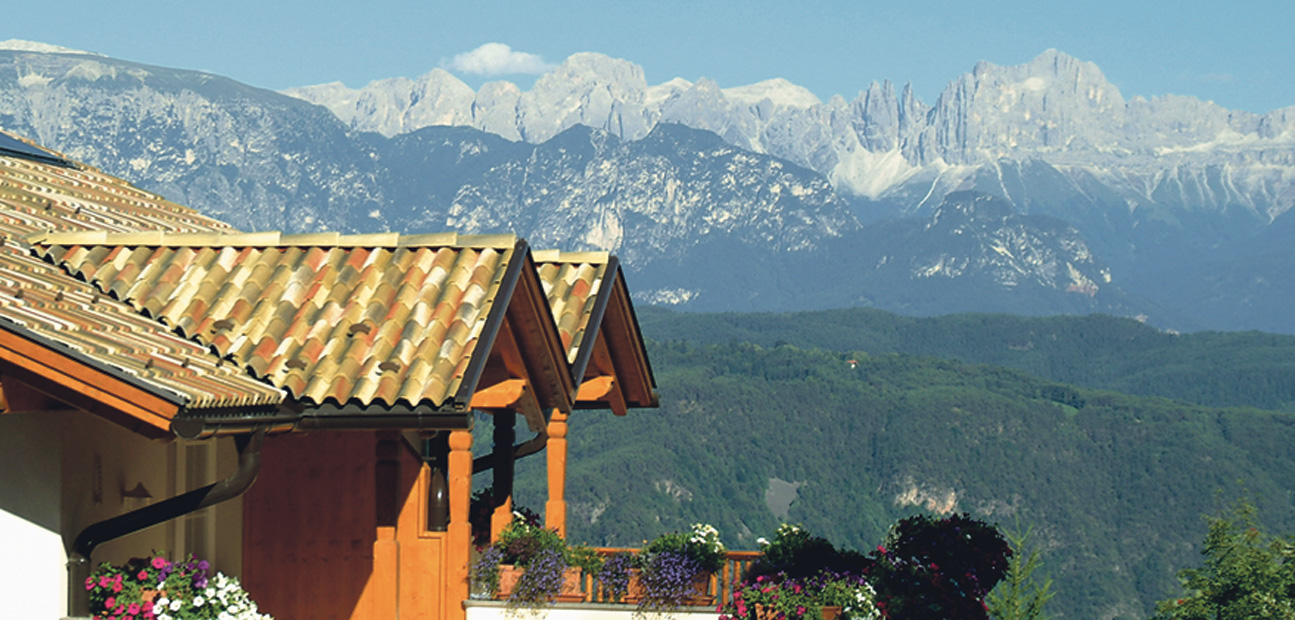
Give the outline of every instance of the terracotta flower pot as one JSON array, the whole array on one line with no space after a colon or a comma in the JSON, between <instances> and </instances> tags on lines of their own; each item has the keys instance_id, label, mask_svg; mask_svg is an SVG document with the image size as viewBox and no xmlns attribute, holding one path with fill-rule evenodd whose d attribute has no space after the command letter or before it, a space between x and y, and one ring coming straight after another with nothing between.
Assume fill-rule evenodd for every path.
<instances>
[{"instance_id":1,"label":"terracotta flower pot","mask_svg":"<svg viewBox=\"0 0 1295 620\"><path fill-rule=\"evenodd\" d=\"M715 604L716 598L714 594L709 593L710 580L712 575L708 573L700 573L694 579L694 592L682 604L686 606L711 606ZM639 604L645 597L645 589L642 579L642 569L630 569L629 580L625 596L622 601L628 604Z\"/></svg>"},{"instance_id":2,"label":"terracotta flower pot","mask_svg":"<svg viewBox=\"0 0 1295 620\"><path fill-rule=\"evenodd\" d=\"M554 600L558 602L583 602L586 597L581 588L582 572L580 568L571 567L564 569L563 578L563 583ZM514 565L501 565L499 567L499 585L496 595L496 599L505 600L510 597L525 569Z\"/></svg>"},{"instance_id":3,"label":"terracotta flower pot","mask_svg":"<svg viewBox=\"0 0 1295 620\"><path fill-rule=\"evenodd\" d=\"M843 608L840 606L823 606L821 609L821 613L823 620L836 620L842 612Z\"/></svg>"}]
</instances>

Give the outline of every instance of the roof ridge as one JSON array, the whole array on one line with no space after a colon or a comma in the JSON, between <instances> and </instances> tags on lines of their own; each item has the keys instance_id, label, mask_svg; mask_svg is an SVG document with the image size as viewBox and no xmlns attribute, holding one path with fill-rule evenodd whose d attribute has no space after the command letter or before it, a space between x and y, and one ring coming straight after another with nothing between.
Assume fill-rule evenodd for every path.
<instances>
[{"instance_id":1,"label":"roof ridge","mask_svg":"<svg viewBox=\"0 0 1295 620\"><path fill-rule=\"evenodd\" d=\"M537 263L582 263L605 264L610 260L611 254L606 251L564 251L557 249L532 250L533 259Z\"/></svg>"},{"instance_id":2,"label":"roof ridge","mask_svg":"<svg viewBox=\"0 0 1295 620\"><path fill-rule=\"evenodd\" d=\"M124 233L97 230L63 232L43 231L27 236L27 242L38 245L102 245L180 247L441 247L512 249L519 238L514 234L462 235L452 232L404 235L397 233L378 233L345 235L337 232L286 234L276 231L245 233L176 233L160 231L128 232Z\"/></svg>"}]
</instances>

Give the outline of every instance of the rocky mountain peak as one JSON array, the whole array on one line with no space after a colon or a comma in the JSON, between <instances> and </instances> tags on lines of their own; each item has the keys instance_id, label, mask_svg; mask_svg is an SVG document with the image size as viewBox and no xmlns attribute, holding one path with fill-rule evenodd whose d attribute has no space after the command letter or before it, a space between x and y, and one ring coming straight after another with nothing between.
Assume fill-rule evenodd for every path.
<instances>
[{"instance_id":1,"label":"rocky mountain peak","mask_svg":"<svg viewBox=\"0 0 1295 620\"><path fill-rule=\"evenodd\" d=\"M819 98L807 89L794 84L783 78L776 78L745 86L723 89L724 96L733 101L748 106L758 105L767 100L776 107L805 109L822 104Z\"/></svg>"}]
</instances>

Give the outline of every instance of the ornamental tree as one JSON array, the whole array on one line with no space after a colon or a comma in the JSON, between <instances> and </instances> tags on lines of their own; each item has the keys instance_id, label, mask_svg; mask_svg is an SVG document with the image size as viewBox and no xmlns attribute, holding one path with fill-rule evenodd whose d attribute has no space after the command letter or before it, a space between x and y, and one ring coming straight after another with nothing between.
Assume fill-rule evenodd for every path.
<instances>
[{"instance_id":1,"label":"ornamental tree","mask_svg":"<svg viewBox=\"0 0 1295 620\"><path fill-rule=\"evenodd\" d=\"M1204 558L1203 567L1179 571L1178 576L1186 593L1181 597L1162 601L1157 605L1156 620L1225 620L1259 618L1282 620L1295 620L1295 537L1277 538L1265 533L1255 518L1256 509L1249 501L1241 500L1232 509L1230 514L1208 518L1209 525L1202 554Z\"/></svg>"}]
</instances>

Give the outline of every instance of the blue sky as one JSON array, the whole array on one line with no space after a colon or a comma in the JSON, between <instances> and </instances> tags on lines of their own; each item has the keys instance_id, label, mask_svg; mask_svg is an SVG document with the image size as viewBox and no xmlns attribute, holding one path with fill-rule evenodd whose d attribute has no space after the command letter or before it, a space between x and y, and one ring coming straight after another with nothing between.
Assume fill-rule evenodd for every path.
<instances>
[{"instance_id":1,"label":"blue sky","mask_svg":"<svg viewBox=\"0 0 1295 620\"><path fill-rule=\"evenodd\" d=\"M493 41L529 58L531 66L557 63L572 53L593 50L642 65L649 83L709 77L729 88L779 76L806 87L823 99L838 93L850 98L874 81L912 82L920 98L931 103L948 82L983 60L1002 65L1022 64L1050 47L1097 64L1126 97L1171 94L1192 95L1231 108L1260 112L1295 104L1295 2L1284 0L1218 2L1121 0L1060 3L981 0L970 2L803 0L799 2L646 0L631 2L568 0L559 2L479 1L469 3L312 0L224 0L220 2L71 0L55 3L23 2L6 8L0 39L21 38L83 49L144 63L209 71L257 86L276 89L334 81L356 87L383 77L415 77ZM528 89L535 75L486 76L451 70L474 87L490 79L509 79Z\"/></svg>"}]
</instances>

